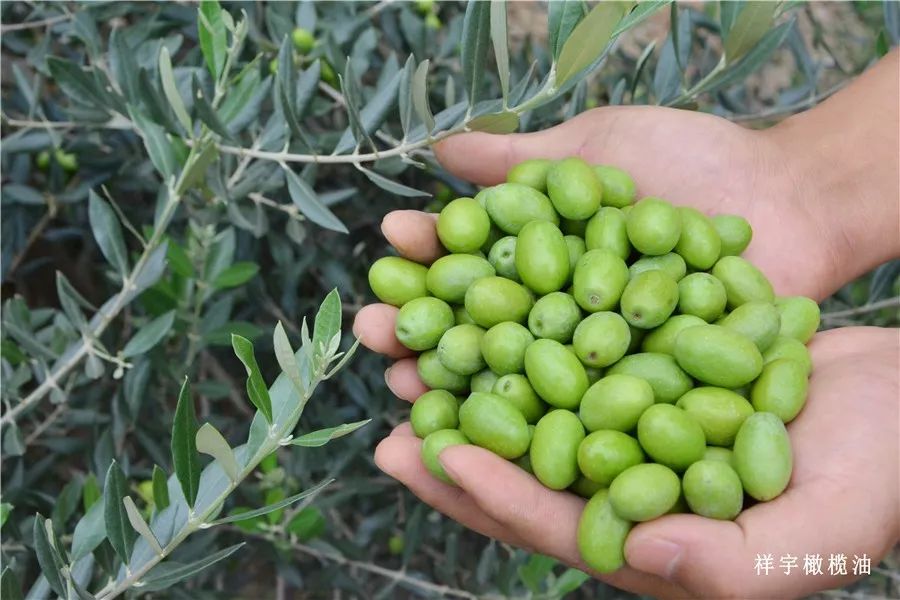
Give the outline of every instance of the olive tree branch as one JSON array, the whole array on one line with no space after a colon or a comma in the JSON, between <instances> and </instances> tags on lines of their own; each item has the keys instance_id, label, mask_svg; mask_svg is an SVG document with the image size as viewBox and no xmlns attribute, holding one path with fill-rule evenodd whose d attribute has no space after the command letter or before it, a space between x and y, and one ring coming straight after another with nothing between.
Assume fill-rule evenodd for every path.
<instances>
[{"instance_id":1,"label":"olive tree branch","mask_svg":"<svg viewBox=\"0 0 900 600\"><path fill-rule=\"evenodd\" d=\"M291 435L297 424L305 406L318 386L325 378L326 370L335 357L327 354L320 362L311 376L310 382L294 408L281 425L273 424L268 427L268 435L238 474L234 480L230 480L227 486L218 497L211 501L206 509L198 514L191 514L184 526L162 549L162 553L156 553L144 564L121 580L102 589L96 595L97 600L109 600L118 596L133 587L139 587L141 579L154 567L170 555L185 539L198 530L211 528L210 521L218 512L231 493L252 473L264 458L281 446L290 443ZM305 352L306 348L301 348L298 352Z\"/></svg>"}]
</instances>

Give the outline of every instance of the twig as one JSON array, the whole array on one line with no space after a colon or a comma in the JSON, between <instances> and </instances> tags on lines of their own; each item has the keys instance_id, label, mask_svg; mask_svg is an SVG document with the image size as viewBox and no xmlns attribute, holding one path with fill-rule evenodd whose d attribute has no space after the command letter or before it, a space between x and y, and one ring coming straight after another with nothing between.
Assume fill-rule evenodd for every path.
<instances>
[{"instance_id":1,"label":"twig","mask_svg":"<svg viewBox=\"0 0 900 600\"><path fill-rule=\"evenodd\" d=\"M93 348L94 340L98 339L110 324L128 303L139 279L151 256L162 241L167 227L180 203L181 197L174 192L183 185L184 178L190 169L186 167L170 188L169 199L160 216L159 223L130 273L124 278L121 289L108 303L108 307L99 314L99 320L93 331L85 333L65 361L57 365L37 387L19 403L5 412L0 420L0 426L14 422L18 415L33 406L54 388L58 387L60 380L72 370Z\"/></svg>"},{"instance_id":2,"label":"twig","mask_svg":"<svg viewBox=\"0 0 900 600\"><path fill-rule=\"evenodd\" d=\"M888 308L900 307L900 297L893 297L884 300L849 309L821 314L823 320L837 319L845 317L869 313Z\"/></svg>"},{"instance_id":3,"label":"twig","mask_svg":"<svg viewBox=\"0 0 900 600\"><path fill-rule=\"evenodd\" d=\"M31 247L41 236L46 228L55 217L57 210L57 206L54 197L48 194L47 199L47 211L36 225L32 229L23 247L13 259L9 267L8 276L12 276L18 268Z\"/></svg>"},{"instance_id":4,"label":"twig","mask_svg":"<svg viewBox=\"0 0 900 600\"><path fill-rule=\"evenodd\" d=\"M4 24L0 25L0 33L7 33L13 31L17 31L42 27L47 26L51 26L55 24L72 18L72 14L63 14L65 15L60 15L36 21L12 24Z\"/></svg>"},{"instance_id":5,"label":"twig","mask_svg":"<svg viewBox=\"0 0 900 600\"><path fill-rule=\"evenodd\" d=\"M25 446L29 446L47 430L68 408L68 404L59 404L25 439Z\"/></svg>"},{"instance_id":6,"label":"twig","mask_svg":"<svg viewBox=\"0 0 900 600\"><path fill-rule=\"evenodd\" d=\"M444 585L436 584L412 577L403 570L397 570L384 567L372 563L349 559L339 554L330 551L320 550L298 542L289 542L292 549L319 559L334 562L339 565L351 568L355 568L385 577L394 581L401 582L424 591L446 597L463 598L469 600L477 600L478 596L469 592ZM251 534L271 542L274 536L262 534Z\"/></svg>"},{"instance_id":7,"label":"twig","mask_svg":"<svg viewBox=\"0 0 900 600\"><path fill-rule=\"evenodd\" d=\"M295 205L282 204L266 197L261 194L253 192L248 194L248 197L256 203L267 206L286 213L292 218L303 220L303 218L298 209Z\"/></svg>"}]
</instances>

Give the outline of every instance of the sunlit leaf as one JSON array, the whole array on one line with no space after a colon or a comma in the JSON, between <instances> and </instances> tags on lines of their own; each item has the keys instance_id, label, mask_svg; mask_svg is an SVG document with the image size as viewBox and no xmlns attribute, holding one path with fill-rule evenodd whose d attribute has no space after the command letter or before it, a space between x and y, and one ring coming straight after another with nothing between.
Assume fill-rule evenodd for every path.
<instances>
[{"instance_id":1,"label":"sunlit leaf","mask_svg":"<svg viewBox=\"0 0 900 600\"><path fill-rule=\"evenodd\" d=\"M158 555L162 555L163 551L156 537L150 529L140 513L133 500L130 496L125 496L122 501L126 513L129 521L132 527L150 546Z\"/></svg>"},{"instance_id":2,"label":"sunlit leaf","mask_svg":"<svg viewBox=\"0 0 900 600\"><path fill-rule=\"evenodd\" d=\"M198 12L198 37L202 53L208 68L214 79L218 79L224 68L227 52L227 34L224 22L221 15L222 10L217 0L201 0Z\"/></svg>"},{"instance_id":3,"label":"sunlit leaf","mask_svg":"<svg viewBox=\"0 0 900 600\"><path fill-rule=\"evenodd\" d=\"M746 54L771 28L775 12L778 7L778 2L762 0L749 0L744 4L739 13L725 40L724 49L727 64L732 64Z\"/></svg>"},{"instance_id":4,"label":"sunlit leaf","mask_svg":"<svg viewBox=\"0 0 900 600\"><path fill-rule=\"evenodd\" d=\"M557 85L561 85L570 78L590 65L600 56L607 46L616 27L633 3L614 0L607 0L595 6L576 27L560 52L557 68Z\"/></svg>"},{"instance_id":5,"label":"sunlit leaf","mask_svg":"<svg viewBox=\"0 0 900 600\"><path fill-rule=\"evenodd\" d=\"M429 63L427 59L419 64L413 76L412 87L412 103L417 115L424 125L427 133L433 132L435 126L435 122L429 103L427 87L427 78Z\"/></svg>"},{"instance_id":6,"label":"sunlit leaf","mask_svg":"<svg viewBox=\"0 0 900 600\"><path fill-rule=\"evenodd\" d=\"M240 477L240 468L237 463L232 449L218 430L211 424L207 422L198 430L196 437L196 445L199 452L212 456L219 464L233 482L239 481Z\"/></svg>"},{"instance_id":7,"label":"sunlit leaf","mask_svg":"<svg viewBox=\"0 0 900 600\"><path fill-rule=\"evenodd\" d=\"M469 120L466 124L467 129L474 131L480 131L489 133L502 134L512 133L518 130L519 122L518 114L509 111L500 113L483 115Z\"/></svg>"},{"instance_id":8,"label":"sunlit leaf","mask_svg":"<svg viewBox=\"0 0 900 600\"><path fill-rule=\"evenodd\" d=\"M154 465L152 476L152 487L154 504L156 511L161 511L168 507L170 503L170 499L168 489L168 482L166 474L159 465Z\"/></svg>"}]
</instances>

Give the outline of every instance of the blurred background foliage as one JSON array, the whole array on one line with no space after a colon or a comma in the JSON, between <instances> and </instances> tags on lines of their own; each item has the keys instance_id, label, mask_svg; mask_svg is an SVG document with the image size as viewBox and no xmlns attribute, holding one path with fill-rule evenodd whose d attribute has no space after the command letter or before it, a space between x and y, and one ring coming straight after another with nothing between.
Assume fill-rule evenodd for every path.
<instances>
[{"instance_id":1,"label":"blurred background foliage","mask_svg":"<svg viewBox=\"0 0 900 600\"><path fill-rule=\"evenodd\" d=\"M590 108L614 104L665 104L714 113L755 128L766 126L829 97L900 40L900 11L896 2L782 2L757 20L756 44L728 57L727 33L748 18L741 3L691 2L644 4L595 65L547 95L547 77L573 27L592 7L580 2L555 3L519 2L507 4L509 90L501 84L502 56L460 51L461 38L484 47L488 34L467 27L465 2L232 2L222 3L235 20L246 12L246 41L234 54L230 80L214 81L203 62L227 59L200 46L216 43L217 24L198 42L197 6L186 2L2 3L2 380L2 559L28 587L40 573L32 551L34 513L49 517L64 546L115 458L129 476L132 495L152 506L149 482L154 463L169 468L168 445L178 389L186 374L194 383L199 419L211 421L230 441L245 435L252 414L243 395L243 369L229 348L231 332L253 339L267 381L278 372L268 334L279 319L293 339L326 292L336 287L342 293L346 322L371 296L366 281L367 265L389 251L379 231L380 218L392 208L438 209L449 200L475 190L442 170L427 147L431 134L423 125L434 114L433 134L462 128L542 130ZM203 555L245 539L248 547L156 597L190 598L493 597L632 597L541 557L486 539L437 514L379 471L371 460L375 443L408 415L408 406L392 397L383 382L384 359L361 351L347 369L325 384L300 421L304 431L371 418L370 425L323 448L284 448L235 493L228 508L235 512L279 501L328 478L338 479L312 501L189 538L173 558ZM900 262L894 261L848 285L823 304L823 328L861 324L897 326ZM866 579L822 598L896 597L900 592L900 556L895 552ZM202 156L182 200L166 215L173 175L205 138L219 151ZM174 85L188 115L174 107L158 66L163 47L172 59ZM122 304L106 323L103 311L118 297ZM311 154L337 156L336 160L297 159ZM480 114L504 114L501 119L471 121ZM59 363L74 365L48 380ZM28 597L49 595L45 584Z\"/></svg>"}]
</instances>

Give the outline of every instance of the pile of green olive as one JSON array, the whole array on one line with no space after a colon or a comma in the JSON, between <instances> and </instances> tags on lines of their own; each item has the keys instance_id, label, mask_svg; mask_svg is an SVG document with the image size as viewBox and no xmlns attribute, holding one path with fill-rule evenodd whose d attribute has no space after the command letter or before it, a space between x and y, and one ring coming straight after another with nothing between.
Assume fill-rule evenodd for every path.
<instances>
[{"instance_id":1,"label":"pile of green olive","mask_svg":"<svg viewBox=\"0 0 900 600\"><path fill-rule=\"evenodd\" d=\"M716 519L734 519L748 502L772 500L787 487L792 471L792 452L785 425L798 415L806 400L811 361L806 345L819 325L819 307L806 297L777 297L762 271L740 256L753 235L747 220L736 215L710 215L651 196L635 202L635 183L625 171L611 166L593 166L578 158L524 161L509 172L506 182L449 202L437 217L436 232L447 253L428 267L393 255L374 262L368 278L378 299L398 307L395 335L402 344L418 353L418 376L431 389L416 400L411 411L412 428L423 440L422 459L432 475L452 484L437 458L450 445L475 444L517 464L552 490L569 490L588 499L578 529L578 544L585 563L599 572L610 572L624 565L623 546L633 524L676 512L690 512Z\"/></svg>"}]
</instances>

